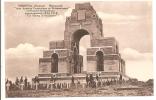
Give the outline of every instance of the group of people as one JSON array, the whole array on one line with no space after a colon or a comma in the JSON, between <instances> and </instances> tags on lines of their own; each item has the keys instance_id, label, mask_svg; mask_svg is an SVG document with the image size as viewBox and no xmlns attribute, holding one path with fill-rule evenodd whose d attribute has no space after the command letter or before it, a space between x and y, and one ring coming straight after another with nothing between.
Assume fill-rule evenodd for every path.
<instances>
[{"instance_id":1,"label":"group of people","mask_svg":"<svg viewBox=\"0 0 156 100\"><path fill-rule=\"evenodd\" d=\"M104 80L106 81L102 80L99 76L101 75L96 74L94 78L93 74L86 74L86 78L85 76L86 81L85 84L86 82L85 87L89 87L93 88L101 86L106 86L116 84L122 84L123 81L122 76L121 74L118 80L114 78L114 79L109 80L109 79ZM74 82L75 79L74 76L72 76L71 81L71 83L75 85L80 84L80 82L77 78L77 82Z\"/></svg>"},{"instance_id":2,"label":"group of people","mask_svg":"<svg viewBox=\"0 0 156 100\"><path fill-rule=\"evenodd\" d=\"M116 78L109 80L108 79L104 81L99 77L101 75L96 74L95 79L92 74L88 75L87 73L86 78L86 86L89 87L96 88L94 87L103 86L107 86L105 85L109 86L107 85L119 84L117 83L122 84L123 81L122 76L123 75L120 75L119 80L114 79Z\"/></svg>"},{"instance_id":3,"label":"group of people","mask_svg":"<svg viewBox=\"0 0 156 100\"><path fill-rule=\"evenodd\" d=\"M12 90L10 89L15 90L21 89L22 90L31 88L30 87L30 81L29 83L27 78L26 76L23 80L23 76L21 76L20 80L17 76L15 82L13 82L10 80L6 79L6 90Z\"/></svg>"},{"instance_id":4,"label":"group of people","mask_svg":"<svg viewBox=\"0 0 156 100\"><path fill-rule=\"evenodd\" d=\"M84 83L80 84L80 81L76 78L73 76L71 78L71 82L65 83L67 82L62 83L59 79L59 81L56 80L58 79L56 75L52 75L49 81L50 82L45 85L47 86L42 89L50 89L52 90L54 88L61 88L65 87L68 88L72 86L76 86L77 87L78 85L82 85L84 87L89 87L94 88L100 86L110 85L115 84L118 82L120 85L122 82L122 75L120 75L119 80L112 79L110 80L107 79L106 81L102 81L100 77L96 74L95 78L92 74L86 74L85 81L86 79L85 86ZM33 89L37 90L43 85L40 82L38 77L37 76L34 78L32 78L32 82L30 82L32 83L28 82L28 80L26 76L24 80L22 76L20 79L17 76L15 83L12 83L14 82L8 80L7 78L6 83L6 90L11 90L9 89L18 90L26 90Z\"/></svg>"}]
</instances>

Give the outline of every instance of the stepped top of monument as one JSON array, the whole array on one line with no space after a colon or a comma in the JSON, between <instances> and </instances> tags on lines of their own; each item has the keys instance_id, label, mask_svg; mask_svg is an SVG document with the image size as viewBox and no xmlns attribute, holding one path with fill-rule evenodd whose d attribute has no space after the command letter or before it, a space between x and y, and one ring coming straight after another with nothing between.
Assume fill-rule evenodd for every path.
<instances>
[{"instance_id":1,"label":"stepped top of monument","mask_svg":"<svg viewBox=\"0 0 156 100\"><path fill-rule=\"evenodd\" d=\"M78 3L76 4L75 5L75 10L94 10L90 3Z\"/></svg>"},{"instance_id":2,"label":"stepped top of monument","mask_svg":"<svg viewBox=\"0 0 156 100\"><path fill-rule=\"evenodd\" d=\"M90 3L76 3L75 6L74 10L73 8L72 11L71 16L67 17L67 21L72 21L70 22L77 21L82 21L83 19L83 21L87 19L91 19L91 20L99 17L98 16L96 13L96 12L93 7Z\"/></svg>"}]
</instances>

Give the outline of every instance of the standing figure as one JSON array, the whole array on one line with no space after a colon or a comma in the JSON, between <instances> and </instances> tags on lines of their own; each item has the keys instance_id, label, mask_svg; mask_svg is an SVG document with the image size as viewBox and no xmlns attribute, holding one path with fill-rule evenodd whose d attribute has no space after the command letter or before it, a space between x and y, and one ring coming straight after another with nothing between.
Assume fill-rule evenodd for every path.
<instances>
[{"instance_id":1,"label":"standing figure","mask_svg":"<svg viewBox=\"0 0 156 100\"><path fill-rule=\"evenodd\" d=\"M89 79L88 74L86 74L86 78L87 88L89 84L87 83L89 83Z\"/></svg>"},{"instance_id":2,"label":"standing figure","mask_svg":"<svg viewBox=\"0 0 156 100\"><path fill-rule=\"evenodd\" d=\"M35 86L35 90L38 90L39 80L37 76L36 75L34 80Z\"/></svg>"},{"instance_id":3,"label":"standing figure","mask_svg":"<svg viewBox=\"0 0 156 100\"><path fill-rule=\"evenodd\" d=\"M72 84L74 84L74 77L72 75L71 81L72 79Z\"/></svg>"},{"instance_id":4,"label":"standing figure","mask_svg":"<svg viewBox=\"0 0 156 100\"><path fill-rule=\"evenodd\" d=\"M19 88L19 84L20 82L17 76L16 79L15 84L17 88L18 90Z\"/></svg>"},{"instance_id":5,"label":"standing figure","mask_svg":"<svg viewBox=\"0 0 156 100\"><path fill-rule=\"evenodd\" d=\"M99 77L96 73L96 79L98 82L99 78Z\"/></svg>"},{"instance_id":6,"label":"standing figure","mask_svg":"<svg viewBox=\"0 0 156 100\"><path fill-rule=\"evenodd\" d=\"M6 85L6 90L9 91L10 87L10 83L8 79L7 78Z\"/></svg>"},{"instance_id":7,"label":"standing figure","mask_svg":"<svg viewBox=\"0 0 156 100\"><path fill-rule=\"evenodd\" d=\"M23 90L24 89L24 85L23 76L21 76L20 81L20 89Z\"/></svg>"},{"instance_id":8,"label":"standing figure","mask_svg":"<svg viewBox=\"0 0 156 100\"><path fill-rule=\"evenodd\" d=\"M93 76L94 75L90 74L90 82L94 81Z\"/></svg>"},{"instance_id":9,"label":"standing figure","mask_svg":"<svg viewBox=\"0 0 156 100\"><path fill-rule=\"evenodd\" d=\"M122 84L122 75L120 74L119 80L119 84Z\"/></svg>"},{"instance_id":10,"label":"standing figure","mask_svg":"<svg viewBox=\"0 0 156 100\"><path fill-rule=\"evenodd\" d=\"M53 76L52 74L50 81L50 89L52 90L55 84L55 75Z\"/></svg>"},{"instance_id":11,"label":"standing figure","mask_svg":"<svg viewBox=\"0 0 156 100\"><path fill-rule=\"evenodd\" d=\"M93 87L95 87L96 83L95 82L92 74L90 74L90 85L88 86Z\"/></svg>"},{"instance_id":12,"label":"standing figure","mask_svg":"<svg viewBox=\"0 0 156 100\"><path fill-rule=\"evenodd\" d=\"M27 84L27 77L25 77L24 84L25 89L27 89L28 85Z\"/></svg>"}]
</instances>

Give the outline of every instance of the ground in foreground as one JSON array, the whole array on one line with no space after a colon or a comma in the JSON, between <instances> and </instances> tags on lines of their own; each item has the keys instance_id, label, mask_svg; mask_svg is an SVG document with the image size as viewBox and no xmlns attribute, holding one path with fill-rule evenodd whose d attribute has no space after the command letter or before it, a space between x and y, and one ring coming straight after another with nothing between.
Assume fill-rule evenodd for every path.
<instances>
[{"instance_id":1,"label":"ground in foreground","mask_svg":"<svg viewBox=\"0 0 156 100\"><path fill-rule=\"evenodd\" d=\"M84 96L82 97L91 96L152 96L153 94L153 87L145 86L137 87L139 86L132 86L128 85L130 86L112 85L110 86L101 87L95 88L86 88L82 89L84 88L72 89L73 88L69 89L63 89L47 90L29 90L19 91L21 90L13 91L9 91L7 92L7 96L5 97L63 97L61 96L66 97L75 97Z\"/></svg>"}]
</instances>

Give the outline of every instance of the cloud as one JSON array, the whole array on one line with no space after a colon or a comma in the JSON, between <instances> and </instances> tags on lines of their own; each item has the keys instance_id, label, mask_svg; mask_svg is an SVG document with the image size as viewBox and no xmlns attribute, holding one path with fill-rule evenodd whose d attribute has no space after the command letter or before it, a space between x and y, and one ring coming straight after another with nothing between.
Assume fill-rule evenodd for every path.
<instances>
[{"instance_id":1,"label":"cloud","mask_svg":"<svg viewBox=\"0 0 156 100\"><path fill-rule=\"evenodd\" d=\"M148 52L146 53L142 53L134 49L130 48L126 48L122 50L121 53L122 56L126 63L126 74L129 76L134 78L138 78L140 80L145 81L151 78L153 78L153 60L152 55L153 57L152 53Z\"/></svg>"},{"instance_id":2,"label":"cloud","mask_svg":"<svg viewBox=\"0 0 156 100\"><path fill-rule=\"evenodd\" d=\"M36 47L31 44L27 43L23 43L25 44L20 44L16 47L14 48L10 48L6 50L6 57L13 58L17 57L18 58L23 58L27 57L25 58L30 57L40 57L38 56L42 54L40 54L41 52L42 51L46 48L38 46Z\"/></svg>"},{"instance_id":3,"label":"cloud","mask_svg":"<svg viewBox=\"0 0 156 100\"><path fill-rule=\"evenodd\" d=\"M136 61L141 60L150 60L151 62L153 55L152 53L142 53L134 49L130 48L125 48L125 49L121 51L123 58L127 59L128 60L138 60Z\"/></svg>"},{"instance_id":4,"label":"cloud","mask_svg":"<svg viewBox=\"0 0 156 100\"><path fill-rule=\"evenodd\" d=\"M10 48L6 50L6 77L8 77L13 80L16 78L14 77L25 76L26 76L30 78L33 76L37 75L38 69L38 65L39 57L42 57L42 53L46 48L38 46L35 46L31 44L27 43L23 44L19 44L17 47L13 48Z\"/></svg>"}]
</instances>

